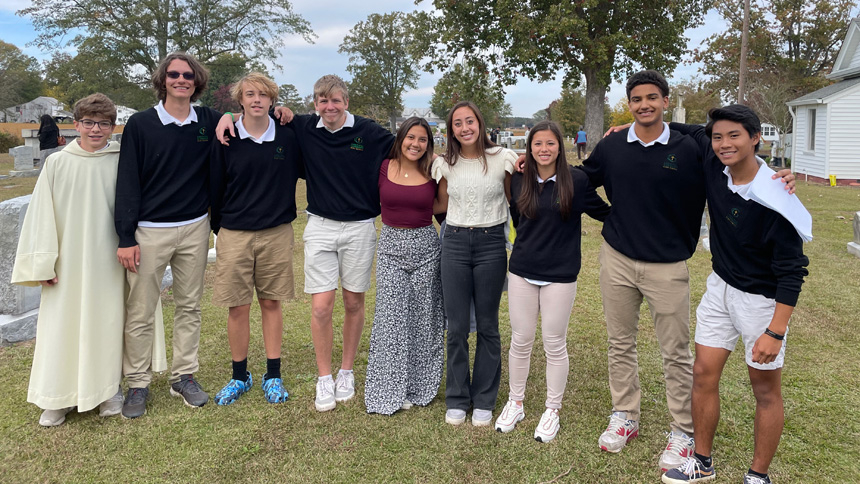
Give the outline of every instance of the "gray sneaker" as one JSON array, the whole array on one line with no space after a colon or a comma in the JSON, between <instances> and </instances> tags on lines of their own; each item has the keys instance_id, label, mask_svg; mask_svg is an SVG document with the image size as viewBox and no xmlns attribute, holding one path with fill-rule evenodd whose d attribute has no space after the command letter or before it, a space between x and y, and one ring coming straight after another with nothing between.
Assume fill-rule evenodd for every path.
<instances>
[{"instance_id":1,"label":"gray sneaker","mask_svg":"<svg viewBox=\"0 0 860 484\"><path fill-rule=\"evenodd\" d=\"M107 400L101 403L99 407L99 417L108 417L120 414L123 406L123 398L122 389L119 387L116 394Z\"/></svg>"},{"instance_id":2,"label":"gray sneaker","mask_svg":"<svg viewBox=\"0 0 860 484\"><path fill-rule=\"evenodd\" d=\"M122 416L127 419L137 418L144 415L146 412L146 400L147 402L149 391L147 386L143 388L130 388L122 407Z\"/></svg>"},{"instance_id":3,"label":"gray sneaker","mask_svg":"<svg viewBox=\"0 0 860 484\"><path fill-rule=\"evenodd\" d=\"M756 475L749 473L744 474L743 483L746 484L771 484L769 477L762 478Z\"/></svg>"},{"instance_id":4,"label":"gray sneaker","mask_svg":"<svg viewBox=\"0 0 860 484\"><path fill-rule=\"evenodd\" d=\"M186 406L193 408L203 407L208 402L209 396L194 379L192 374L180 375L180 380L171 385L170 393L172 396L181 397Z\"/></svg>"}]
</instances>

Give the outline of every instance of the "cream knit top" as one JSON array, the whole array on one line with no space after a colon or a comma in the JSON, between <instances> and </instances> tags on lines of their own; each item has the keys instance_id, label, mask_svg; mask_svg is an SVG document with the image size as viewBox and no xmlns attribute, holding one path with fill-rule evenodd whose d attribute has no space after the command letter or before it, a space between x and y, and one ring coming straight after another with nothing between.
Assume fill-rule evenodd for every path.
<instances>
[{"instance_id":1,"label":"cream knit top","mask_svg":"<svg viewBox=\"0 0 860 484\"><path fill-rule=\"evenodd\" d=\"M504 184L506 173L513 173L517 154L510 149L495 147L486 150L487 172L483 172L483 166L479 158L471 158L458 157L457 163L453 166L448 165L442 157L437 157L433 163L431 173L433 178L438 182L443 178L447 179L449 200L446 220L452 225L463 227L488 227L500 224L507 220L507 201L505 197Z\"/></svg>"}]
</instances>

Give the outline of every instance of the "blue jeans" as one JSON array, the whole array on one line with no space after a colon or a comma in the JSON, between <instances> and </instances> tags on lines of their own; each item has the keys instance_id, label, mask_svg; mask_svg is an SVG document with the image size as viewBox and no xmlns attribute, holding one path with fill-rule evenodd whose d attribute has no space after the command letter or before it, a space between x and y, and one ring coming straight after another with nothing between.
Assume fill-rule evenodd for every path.
<instances>
[{"instance_id":1,"label":"blue jeans","mask_svg":"<svg viewBox=\"0 0 860 484\"><path fill-rule=\"evenodd\" d=\"M442 280L444 304L448 320L447 350L446 404L449 409L469 410L470 405L476 409L494 410L501 376L501 349L498 322L499 305L507 268L507 259L504 237L504 223L492 227L468 228L448 225L445 230L442 252ZM470 303L474 299L477 330L477 340L473 374L470 381L468 340L470 320Z\"/></svg>"}]
</instances>

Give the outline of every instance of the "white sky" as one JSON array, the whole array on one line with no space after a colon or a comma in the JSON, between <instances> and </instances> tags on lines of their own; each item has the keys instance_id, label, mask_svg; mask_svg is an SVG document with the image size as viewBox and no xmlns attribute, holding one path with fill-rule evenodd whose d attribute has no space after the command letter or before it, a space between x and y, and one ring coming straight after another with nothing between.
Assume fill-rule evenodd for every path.
<instances>
[{"instance_id":1,"label":"white sky","mask_svg":"<svg viewBox=\"0 0 860 484\"><path fill-rule=\"evenodd\" d=\"M339 0L292 0L293 10L309 21L318 38L314 44L308 44L298 36L291 36L286 39L286 44L277 62L284 67L283 71L270 70L278 84L290 83L295 85L302 96L309 94L316 79L325 74L337 74L349 81L347 70L348 56L336 52L344 36L358 22L364 20L372 13L386 13L396 11L412 11L417 9L412 0L366 0L362 2L346 2ZM521 78L516 85L506 88L506 101L511 105L514 116L529 117L538 110L542 109L559 96L561 89L561 79L540 84ZM18 46L26 53L41 60L50 56L34 47L25 46L37 36L28 18L17 17L13 12L30 5L30 0L3 0L0 4L0 39ZM409 107L426 107L440 74L423 73L416 89L404 93L404 104ZM715 12L711 12L702 27L690 30L686 34L690 39L688 49L696 48L706 37L725 28L725 23ZM687 79L695 75L698 67L680 64L673 73L666 73L670 81ZM611 106L625 96L623 85L611 85L607 98ZM430 1L426 0L419 7L428 10Z\"/></svg>"}]
</instances>

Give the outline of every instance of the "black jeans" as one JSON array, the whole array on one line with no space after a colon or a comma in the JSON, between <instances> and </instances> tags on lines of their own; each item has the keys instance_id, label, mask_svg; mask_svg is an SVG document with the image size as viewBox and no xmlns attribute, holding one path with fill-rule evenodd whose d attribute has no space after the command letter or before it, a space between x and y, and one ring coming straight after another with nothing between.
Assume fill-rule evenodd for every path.
<instances>
[{"instance_id":1,"label":"black jeans","mask_svg":"<svg viewBox=\"0 0 860 484\"><path fill-rule=\"evenodd\" d=\"M504 237L504 223L495 226L482 228L467 228L448 225L445 230L442 252L442 280L444 304L448 319L447 350L446 404L448 409L458 409L467 411L471 405L476 409L491 410L495 408L501 373L501 350L498 318L499 306L507 269L507 259ZM477 340L473 374L470 382L468 340L470 320L470 302L474 298L477 329Z\"/></svg>"}]
</instances>

